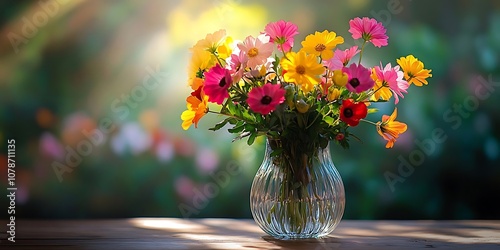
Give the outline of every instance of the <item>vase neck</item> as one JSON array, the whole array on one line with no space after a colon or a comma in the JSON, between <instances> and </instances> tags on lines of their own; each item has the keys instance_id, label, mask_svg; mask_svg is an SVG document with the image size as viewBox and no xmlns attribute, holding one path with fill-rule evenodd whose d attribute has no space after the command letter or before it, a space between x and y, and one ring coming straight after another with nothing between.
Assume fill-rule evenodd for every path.
<instances>
[{"instance_id":1,"label":"vase neck","mask_svg":"<svg viewBox=\"0 0 500 250\"><path fill-rule=\"evenodd\" d=\"M328 143L324 149L319 146L311 148L312 147L304 147L297 141L274 139L267 138L266 143L266 147L265 156L268 157L285 156L294 158L297 157L304 157L303 154L309 158L316 158L321 161L322 160L331 160L330 149L330 143Z\"/></svg>"}]
</instances>

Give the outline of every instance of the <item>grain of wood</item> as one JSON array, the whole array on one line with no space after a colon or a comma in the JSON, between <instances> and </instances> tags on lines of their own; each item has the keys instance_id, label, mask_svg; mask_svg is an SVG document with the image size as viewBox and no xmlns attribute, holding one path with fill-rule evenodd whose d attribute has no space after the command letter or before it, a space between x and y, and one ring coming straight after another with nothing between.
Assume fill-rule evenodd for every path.
<instances>
[{"instance_id":1,"label":"grain of wood","mask_svg":"<svg viewBox=\"0 0 500 250\"><path fill-rule=\"evenodd\" d=\"M16 223L16 243L11 243L6 240L7 234L1 231L1 249L45 249L49 250L68 249L111 249L116 250L139 249L145 250L154 249L298 249L316 250L339 249L481 249L500 249L500 221L352 221L344 220L332 234L322 239L298 240L278 240L265 235L252 220L228 219L194 219L188 220L173 218L134 218L132 219L102 220L21 220Z\"/></svg>"}]
</instances>

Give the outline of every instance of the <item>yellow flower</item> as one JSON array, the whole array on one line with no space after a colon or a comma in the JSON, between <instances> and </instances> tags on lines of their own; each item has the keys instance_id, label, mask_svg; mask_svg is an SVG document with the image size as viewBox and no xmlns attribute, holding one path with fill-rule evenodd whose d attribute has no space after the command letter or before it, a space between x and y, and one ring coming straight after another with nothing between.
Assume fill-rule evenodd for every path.
<instances>
[{"instance_id":1,"label":"yellow flower","mask_svg":"<svg viewBox=\"0 0 500 250\"><path fill-rule=\"evenodd\" d=\"M333 82L336 86L343 87L347 84L348 80L348 76L347 73L346 73L341 70L335 70L334 72L333 70L333 74L332 78Z\"/></svg>"},{"instance_id":2,"label":"yellow flower","mask_svg":"<svg viewBox=\"0 0 500 250\"><path fill-rule=\"evenodd\" d=\"M426 78L432 77L431 70L424 69L424 64L412 55L408 55L408 56L397 59L397 62L400 66L404 73L405 80L410 84L412 83L418 86L422 86L423 84L428 85Z\"/></svg>"},{"instance_id":3,"label":"yellow flower","mask_svg":"<svg viewBox=\"0 0 500 250\"><path fill-rule=\"evenodd\" d=\"M202 90L202 86L196 90L196 91L192 92L190 96L186 98L187 105L187 109L181 115L181 119L183 120L182 127L185 131L194 123L196 128L199 121L208 111L208 96L206 96Z\"/></svg>"},{"instance_id":4,"label":"yellow flower","mask_svg":"<svg viewBox=\"0 0 500 250\"><path fill-rule=\"evenodd\" d=\"M330 102L339 98L341 93L339 89L332 87L330 87L328 93L327 98L329 102L330 100Z\"/></svg>"},{"instance_id":5,"label":"yellow flower","mask_svg":"<svg viewBox=\"0 0 500 250\"><path fill-rule=\"evenodd\" d=\"M215 64L215 60L209 52L205 50L199 48L194 50L188 67L188 82L189 86L191 86L193 90L197 90L199 86L199 82L204 80L200 79L203 77L202 73L206 70L214 66Z\"/></svg>"},{"instance_id":6,"label":"yellow flower","mask_svg":"<svg viewBox=\"0 0 500 250\"><path fill-rule=\"evenodd\" d=\"M220 30L210 34L207 34L205 38L200 40L193 46L192 50L199 49L206 50L211 53L214 54L217 50L219 46L223 43L224 39L226 36L226 31L223 29Z\"/></svg>"},{"instance_id":7,"label":"yellow flower","mask_svg":"<svg viewBox=\"0 0 500 250\"><path fill-rule=\"evenodd\" d=\"M232 52L232 47L233 41L232 37L230 37L228 36L225 40L225 42L220 45L217 49L218 56L222 59L224 60L230 56Z\"/></svg>"},{"instance_id":8,"label":"yellow flower","mask_svg":"<svg viewBox=\"0 0 500 250\"><path fill-rule=\"evenodd\" d=\"M393 95L390 89L387 84L384 84L384 82L378 78L374 68L372 70L371 77L374 81L375 83L373 89L375 91L371 97L372 102L373 101L384 100L389 100L392 96Z\"/></svg>"},{"instance_id":9,"label":"yellow flower","mask_svg":"<svg viewBox=\"0 0 500 250\"><path fill-rule=\"evenodd\" d=\"M305 52L301 51L297 53L293 52L288 52L281 62L282 69L286 71L284 75L284 80L287 82L292 82L300 86L302 90L307 93L313 89L320 81L320 75L324 73L324 67L318 62L317 58L313 55L307 55Z\"/></svg>"},{"instance_id":10,"label":"yellow flower","mask_svg":"<svg viewBox=\"0 0 500 250\"><path fill-rule=\"evenodd\" d=\"M327 60L332 58L334 54L333 49L338 45L343 43L344 41L343 37L337 36L335 32L329 32L326 30L321 33L316 31L315 34L308 35L302 43L303 48L300 50L306 52L309 54L313 54L317 56L321 56L322 60Z\"/></svg>"},{"instance_id":11,"label":"yellow flower","mask_svg":"<svg viewBox=\"0 0 500 250\"><path fill-rule=\"evenodd\" d=\"M266 75L267 70L265 66L266 65L262 65L260 70L259 71L259 76L261 77Z\"/></svg>"},{"instance_id":12,"label":"yellow flower","mask_svg":"<svg viewBox=\"0 0 500 250\"><path fill-rule=\"evenodd\" d=\"M390 116L384 115L383 114L382 121L378 122L376 126L377 131L384 139L388 141L386 145L386 148L392 148L394 144L394 143L399 136L400 134L404 133L407 129L407 125L404 123L396 121L395 120L397 116L397 107Z\"/></svg>"}]
</instances>

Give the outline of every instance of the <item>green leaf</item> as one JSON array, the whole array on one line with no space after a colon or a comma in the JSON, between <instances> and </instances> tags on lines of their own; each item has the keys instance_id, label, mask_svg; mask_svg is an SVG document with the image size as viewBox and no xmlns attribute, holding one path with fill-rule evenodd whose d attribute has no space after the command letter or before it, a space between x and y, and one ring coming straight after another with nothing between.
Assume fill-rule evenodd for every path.
<instances>
[{"instance_id":1,"label":"green leaf","mask_svg":"<svg viewBox=\"0 0 500 250\"><path fill-rule=\"evenodd\" d=\"M257 136L257 134L258 133L255 132L251 133L248 139L247 143L248 145L252 145L254 142Z\"/></svg>"},{"instance_id":2,"label":"green leaf","mask_svg":"<svg viewBox=\"0 0 500 250\"><path fill-rule=\"evenodd\" d=\"M239 117L243 116L241 114L241 112L238 106L231 102L228 102L227 107L228 110L230 114L235 116Z\"/></svg>"},{"instance_id":3,"label":"green leaf","mask_svg":"<svg viewBox=\"0 0 500 250\"><path fill-rule=\"evenodd\" d=\"M254 123L256 119L254 114L252 114L247 110L245 109L242 113L243 118L246 120L253 121Z\"/></svg>"},{"instance_id":4,"label":"green leaf","mask_svg":"<svg viewBox=\"0 0 500 250\"><path fill-rule=\"evenodd\" d=\"M368 109L367 113L368 111L368 114L375 113L379 111L379 109L375 108L372 108Z\"/></svg>"},{"instance_id":5,"label":"green leaf","mask_svg":"<svg viewBox=\"0 0 500 250\"><path fill-rule=\"evenodd\" d=\"M245 123L241 121L238 121L234 127L229 129L228 128L228 132L233 133L239 133L243 131L244 129Z\"/></svg>"},{"instance_id":6,"label":"green leaf","mask_svg":"<svg viewBox=\"0 0 500 250\"><path fill-rule=\"evenodd\" d=\"M329 116L324 116L323 119L324 122L332 126L334 125L335 119Z\"/></svg>"},{"instance_id":7,"label":"green leaf","mask_svg":"<svg viewBox=\"0 0 500 250\"><path fill-rule=\"evenodd\" d=\"M256 123L261 124L264 122L262 115L259 114L255 116L256 120Z\"/></svg>"},{"instance_id":8,"label":"green leaf","mask_svg":"<svg viewBox=\"0 0 500 250\"><path fill-rule=\"evenodd\" d=\"M214 131L216 131L222 128L223 127L229 122L230 118L229 118L227 119L226 119L216 124L214 127L210 128L209 129L209 130Z\"/></svg>"},{"instance_id":9,"label":"green leaf","mask_svg":"<svg viewBox=\"0 0 500 250\"><path fill-rule=\"evenodd\" d=\"M271 131L267 132L268 136L275 138L278 138L279 137L279 133L276 131Z\"/></svg>"},{"instance_id":10,"label":"green leaf","mask_svg":"<svg viewBox=\"0 0 500 250\"><path fill-rule=\"evenodd\" d=\"M237 124L238 120L234 118L229 118L227 119L230 124L233 125Z\"/></svg>"},{"instance_id":11,"label":"green leaf","mask_svg":"<svg viewBox=\"0 0 500 250\"><path fill-rule=\"evenodd\" d=\"M274 149L272 153L269 155L272 157L278 156L278 155L282 154L284 150L281 148L277 148L279 149Z\"/></svg>"},{"instance_id":12,"label":"green leaf","mask_svg":"<svg viewBox=\"0 0 500 250\"><path fill-rule=\"evenodd\" d=\"M244 129L249 132L251 132L255 131L255 126L251 124L245 124Z\"/></svg>"}]
</instances>

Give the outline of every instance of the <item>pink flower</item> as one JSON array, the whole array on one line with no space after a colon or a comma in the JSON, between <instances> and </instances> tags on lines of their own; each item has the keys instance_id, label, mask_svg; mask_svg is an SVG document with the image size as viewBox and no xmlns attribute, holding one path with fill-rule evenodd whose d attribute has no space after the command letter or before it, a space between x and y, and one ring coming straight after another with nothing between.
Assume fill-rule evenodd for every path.
<instances>
[{"instance_id":1,"label":"pink flower","mask_svg":"<svg viewBox=\"0 0 500 250\"><path fill-rule=\"evenodd\" d=\"M248 57L247 56L243 51L239 50L240 51L236 51L231 54L230 58L227 59L227 67L231 73L233 82L239 82L242 77L245 70L247 61L248 61Z\"/></svg>"},{"instance_id":2,"label":"pink flower","mask_svg":"<svg viewBox=\"0 0 500 250\"><path fill-rule=\"evenodd\" d=\"M264 33L270 36L270 42L276 43L279 50L283 50L286 52L290 51L294 44L294 36L298 34L298 29L297 25L293 24L294 23L283 21L285 20L281 20L276 22L272 22L266 25Z\"/></svg>"},{"instance_id":3,"label":"pink flower","mask_svg":"<svg viewBox=\"0 0 500 250\"><path fill-rule=\"evenodd\" d=\"M372 42L374 46L379 47L383 46L387 46L388 42L387 43L388 37L386 34L386 30L381 23L372 18L365 17L361 18L358 17L349 21L350 27L349 31L352 35L352 38L355 39L363 38L366 42Z\"/></svg>"},{"instance_id":4,"label":"pink flower","mask_svg":"<svg viewBox=\"0 0 500 250\"><path fill-rule=\"evenodd\" d=\"M208 101L213 102L218 104L222 104L225 98L229 97L228 89L232 83L232 79L229 70L223 68L217 64L216 66L212 67L209 71L204 73L205 79L205 85L203 89L205 93L209 97Z\"/></svg>"},{"instance_id":5,"label":"pink flower","mask_svg":"<svg viewBox=\"0 0 500 250\"><path fill-rule=\"evenodd\" d=\"M332 59L325 61L325 66L327 66L329 70L339 70L346 66L352 58L353 57L360 52L360 51L357 46L354 46L348 49L344 50L335 49L334 56Z\"/></svg>"},{"instance_id":6,"label":"pink flower","mask_svg":"<svg viewBox=\"0 0 500 250\"><path fill-rule=\"evenodd\" d=\"M347 65L352 58L353 57L360 52L360 51L357 46L354 46L350 48L342 51L337 49L335 52L335 56L334 57L341 61L343 65L343 66L347 66Z\"/></svg>"},{"instance_id":7,"label":"pink flower","mask_svg":"<svg viewBox=\"0 0 500 250\"><path fill-rule=\"evenodd\" d=\"M361 65L356 64L352 64L348 67L343 67L342 71L348 74L348 82L346 85L347 89L352 92L360 93L367 90L372 88L375 83L371 77L371 71Z\"/></svg>"},{"instance_id":8,"label":"pink flower","mask_svg":"<svg viewBox=\"0 0 500 250\"><path fill-rule=\"evenodd\" d=\"M238 44L238 48L242 51L248 56L248 60L247 65L248 67L253 68L257 66L265 63L268 57L270 57L273 51L273 44L269 42L270 37L264 34L262 34L255 38L249 35L242 43Z\"/></svg>"},{"instance_id":9,"label":"pink flower","mask_svg":"<svg viewBox=\"0 0 500 250\"><path fill-rule=\"evenodd\" d=\"M250 109L255 112L264 115L266 115L273 111L276 107L278 105L284 102L285 98L285 90L280 87L280 85L276 84L267 83L261 87L255 87L249 92L247 101Z\"/></svg>"},{"instance_id":10,"label":"pink flower","mask_svg":"<svg viewBox=\"0 0 500 250\"><path fill-rule=\"evenodd\" d=\"M374 69L375 74L378 80L382 81L383 85L386 84L388 85L390 90L394 93L395 101L396 105L399 101L399 96L404 99L403 92L406 93L409 86L409 83L403 79L404 75L399 66L392 67L389 62L382 70L382 63L379 68L379 66L375 66Z\"/></svg>"}]
</instances>

